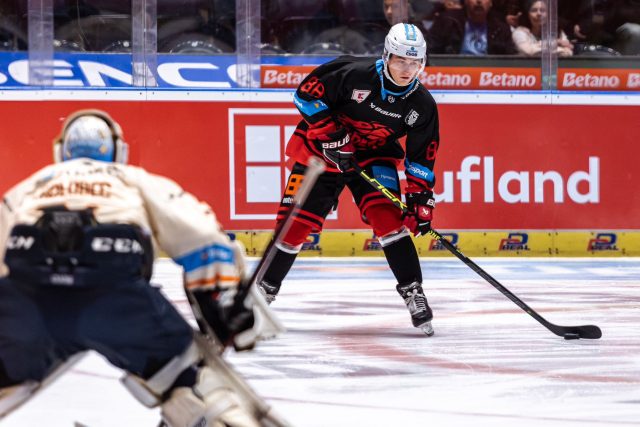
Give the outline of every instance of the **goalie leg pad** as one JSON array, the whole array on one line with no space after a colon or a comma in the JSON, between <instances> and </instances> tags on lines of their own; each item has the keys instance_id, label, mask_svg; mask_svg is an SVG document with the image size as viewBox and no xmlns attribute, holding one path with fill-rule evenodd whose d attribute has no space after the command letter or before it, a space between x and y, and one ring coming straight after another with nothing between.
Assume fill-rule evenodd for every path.
<instances>
[{"instance_id":1,"label":"goalie leg pad","mask_svg":"<svg viewBox=\"0 0 640 427\"><path fill-rule=\"evenodd\" d=\"M243 406L239 396L235 393L222 375L218 375L210 368L206 366L199 370L197 383L193 388L183 387L176 388L169 399L162 405L161 412L162 417L169 427L190 427L199 426L216 427L220 426L241 427L259 427L260 425L248 409Z\"/></svg>"},{"instance_id":2,"label":"goalie leg pad","mask_svg":"<svg viewBox=\"0 0 640 427\"><path fill-rule=\"evenodd\" d=\"M27 400L31 397L35 390L39 387L40 383L36 381L27 381L18 385L17 385L0 389L0 419Z\"/></svg>"},{"instance_id":3,"label":"goalie leg pad","mask_svg":"<svg viewBox=\"0 0 640 427\"><path fill-rule=\"evenodd\" d=\"M144 405L150 408L157 406L162 402L162 396L168 391L182 373L202 359L196 343L192 341L185 351L172 359L149 379L145 380L133 374L127 374L120 380L133 396Z\"/></svg>"}]
</instances>

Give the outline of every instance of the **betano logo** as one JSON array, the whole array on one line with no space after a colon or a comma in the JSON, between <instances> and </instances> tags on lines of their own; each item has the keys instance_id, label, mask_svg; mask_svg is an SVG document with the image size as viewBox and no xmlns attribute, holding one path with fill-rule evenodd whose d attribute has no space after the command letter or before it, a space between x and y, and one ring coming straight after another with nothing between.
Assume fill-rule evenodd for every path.
<instances>
[{"instance_id":1,"label":"betano logo","mask_svg":"<svg viewBox=\"0 0 640 427\"><path fill-rule=\"evenodd\" d=\"M277 69L265 69L262 81L264 85L273 86L273 85L280 86L288 87L293 86L298 86L310 72L301 71L303 72L295 71L290 69L281 71Z\"/></svg>"},{"instance_id":2,"label":"betano logo","mask_svg":"<svg viewBox=\"0 0 640 427\"><path fill-rule=\"evenodd\" d=\"M604 89L614 89L620 87L621 81L620 77L613 75L593 75L588 73L583 75L571 72L564 73L562 84L563 88L581 88Z\"/></svg>"}]
</instances>

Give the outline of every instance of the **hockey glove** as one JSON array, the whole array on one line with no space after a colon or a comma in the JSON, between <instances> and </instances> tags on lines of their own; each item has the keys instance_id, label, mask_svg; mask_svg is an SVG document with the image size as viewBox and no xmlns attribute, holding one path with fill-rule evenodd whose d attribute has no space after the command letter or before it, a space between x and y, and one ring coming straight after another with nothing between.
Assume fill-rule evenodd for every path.
<instances>
[{"instance_id":1,"label":"hockey glove","mask_svg":"<svg viewBox=\"0 0 640 427\"><path fill-rule=\"evenodd\" d=\"M324 126L319 128L310 128L307 133L308 139L313 142L329 163L328 164L336 168L343 173L352 168L353 156L355 149L350 142L350 137L346 129L340 125L336 125L335 122L331 122Z\"/></svg>"},{"instance_id":2,"label":"hockey glove","mask_svg":"<svg viewBox=\"0 0 640 427\"><path fill-rule=\"evenodd\" d=\"M407 205L407 211L404 215L403 223L415 236L427 234L431 229L431 224L433 217L433 211L435 207L435 202L432 191L425 191L417 193L409 193L406 195Z\"/></svg>"},{"instance_id":3,"label":"hockey glove","mask_svg":"<svg viewBox=\"0 0 640 427\"><path fill-rule=\"evenodd\" d=\"M323 154L325 158L331 162L340 172L345 172L353 168L353 160L354 148L350 145L337 150L331 150L327 149L323 150Z\"/></svg>"},{"instance_id":4,"label":"hockey glove","mask_svg":"<svg viewBox=\"0 0 640 427\"><path fill-rule=\"evenodd\" d=\"M193 290L192 294L197 302L203 317L220 342L224 345L228 345L233 344L236 350L248 350L252 347L239 348L235 344L234 338L239 334L253 327L255 319L252 308L247 308L243 305L234 304L234 300L236 289L213 290L208 289L198 290Z\"/></svg>"}]
</instances>

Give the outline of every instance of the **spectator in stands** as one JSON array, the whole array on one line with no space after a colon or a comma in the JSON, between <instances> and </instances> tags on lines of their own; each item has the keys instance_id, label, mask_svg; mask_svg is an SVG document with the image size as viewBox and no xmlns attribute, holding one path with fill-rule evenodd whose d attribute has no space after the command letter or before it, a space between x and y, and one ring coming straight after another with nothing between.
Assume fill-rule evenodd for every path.
<instances>
[{"instance_id":1,"label":"spectator in stands","mask_svg":"<svg viewBox=\"0 0 640 427\"><path fill-rule=\"evenodd\" d=\"M522 15L522 5L520 0L493 0L493 10L500 13L504 18L505 22L510 26L513 32L519 25L520 18Z\"/></svg>"},{"instance_id":2,"label":"spectator in stands","mask_svg":"<svg viewBox=\"0 0 640 427\"><path fill-rule=\"evenodd\" d=\"M542 32L543 24L547 16L547 5L545 1L539 0L528 0L526 4L525 14L521 18L521 26L517 27L513 33L513 40L519 53L530 56L539 55L542 49L542 40L543 36ZM557 41L556 53L560 56L571 56L573 53L573 46L568 39L565 33L560 28Z\"/></svg>"},{"instance_id":3,"label":"spectator in stands","mask_svg":"<svg viewBox=\"0 0 640 427\"><path fill-rule=\"evenodd\" d=\"M336 15L341 16L343 24L323 31L317 36L316 42L329 45L334 49L341 49L342 53L357 54L379 54L383 46L384 38L393 24L401 22L409 22L413 23L412 14L408 0L382 0L380 9L376 11L371 11L369 1L365 0L342 0L337 8ZM424 33L424 29L420 24L416 24ZM379 15L381 21L376 19Z\"/></svg>"},{"instance_id":4,"label":"spectator in stands","mask_svg":"<svg viewBox=\"0 0 640 427\"><path fill-rule=\"evenodd\" d=\"M383 0L383 11L385 18L388 23L390 27L396 23L403 22L407 22L408 14L408 5L406 0Z\"/></svg>"},{"instance_id":5,"label":"spectator in stands","mask_svg":"<svg viewBox=\"0 0 640 427\"><path fill-rule=\"evenodd\" d=\"M516 50L513 44L510 27L500 16L491 10L492 6L492 0L465 0L463 9L448 9L441 13L435 20L429 34L430 49L431 53L480 55L491 54L515 54Z\"/></svg>"},{"instance_id":6,"label":"spectator in stands","mask_svg":"<svg viewBox=\"0 0 640 427\"><path fill-rule=\"evenodd\" d=\"M570 38L576 43L607 46L625 55L635 55L640 54L640 0L581 0L576 8L575 1L559 0L559 18L564 23Z\"/></svg>"},{"instance_id":7,"label":"spectator in stands","mask_svg":"<svg viewBox=\"0 0 640 427\"><path fill-rule=\"evenodd\" d=\"M447 8L461 8L462 6L461 0L445 0L444 2L441 0L409 0L408 20L419 28L426 36L433 23L435 18Z\"/></svg>"},{"instance_id":8,"label":"spectator in stands","mask_svg":"<svg viewBox=\"0 0 640 427\"><path fill-rule=\"evenodd\" d=\"M0 51L26 50L28 45L27 33L25 32L27 19L26 16L21 17L18 5L13 1L3 0L0 4Z\"/></svg>"}]
</instances>

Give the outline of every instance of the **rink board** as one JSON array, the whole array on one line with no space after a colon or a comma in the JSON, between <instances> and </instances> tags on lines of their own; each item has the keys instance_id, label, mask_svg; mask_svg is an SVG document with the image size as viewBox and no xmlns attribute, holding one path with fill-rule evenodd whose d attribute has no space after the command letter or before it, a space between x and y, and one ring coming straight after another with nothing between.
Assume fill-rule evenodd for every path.
<instances>
[{"instance_id":1,"label":"rink board","mask_svg":"<svg viewBox=\"0 0 640 427\"><path fill-rule=\"evenodd\" d=\"M439 107L441 143L435 170L436 226L442 230L530 230L615 231L640 230L640 197L632 190L640 180L638 137L640 133L640 95L513 93L433 93ZM59 132L63 118L79 108L105 109L123 127L125 140L129 143L130 163L167 176L213 208L220 223L228 230L272 230L290 167L284 147L301 117L292 102L292 91L208 91L176 92L159 90L151 92L0 91L3 101L0 105L0 168L0 194L51 160L51 139ZM337 210L326 219L324 230L354 230L369 232L349 191L342 192ZM493 253L493 243L477 243ZM406 182L400 173L400 188ZM544 244L545 251L556 246Z\"/></svg>"},{"instance_id":2,"label":"rink board","mask_svg":"<svg viewBox=\"0 0 640 427\"><path fill-rule=\"evenodd\" d=\"M467 256L509 256L520 257L539 256L586 257L590 256L601 257L640 256L640 232L636 231L595 232L581 231L494 231L490 232L474 231L457 232L441 231L443 236L454 243ZM382 256L382 250L377 239L371 232L357 231L341 231L327 230L320 234L314 233L309 236L300 254L304 256L325 256L338 257L361 256ZM228 233L244 244L249 256L261 256L272 234L265 231L237 231ZM430 237L413 238L419 255L425 257L452 256L437 240Z\"/></svg>"}]
</instances>

